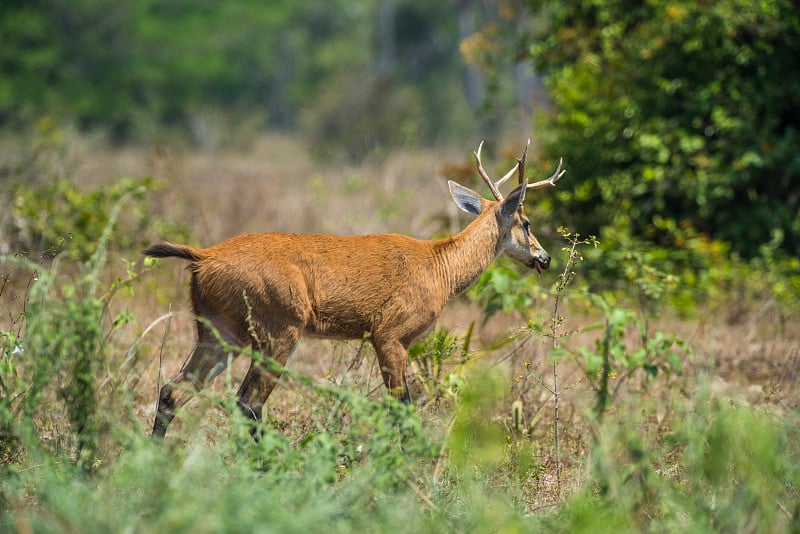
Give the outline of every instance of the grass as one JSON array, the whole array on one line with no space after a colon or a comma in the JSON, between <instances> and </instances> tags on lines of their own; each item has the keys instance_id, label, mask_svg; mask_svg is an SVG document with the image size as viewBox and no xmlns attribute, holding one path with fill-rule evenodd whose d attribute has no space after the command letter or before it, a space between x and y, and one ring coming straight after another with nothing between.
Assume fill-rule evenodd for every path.
<instances>
[{"instance_id":1,"label":"grass","mask_svg":"<svg viewBox=\"0 0 800 534\"><path fill-rule=\"evenodd\" d=\"M575 277L557 293L558 272L570 258L552 223L535 219L534 227L559 264L536 280L509 284L528 295L487 319L484 305L462 297L447 305L434 334L415 350L412 409L386 398L369 344L304 339L265 409L264 438L256 444L233 404L233 393L247 366L243 357L185 409L161 446L148 440L159 384L178 369L194 343L184 269L166 263L154 270L133 251L116 249L114 232L89 262L30 262L7 258L1 265L2 469L0 480L0 530L23 532L200 532L245 531L264 532L381 530L386 532L463 531L693 531L781 532L796 529L800 520L797 374L800 336L790 308L777 308L773 300L747 302L737 314L709 314L700 307L689 317L663 309L642 321L619 294L586 298L584 264L574 264ZM146 197L148 214L185 227L203 245L239 232L269 230L357 233L394 231L427 238L465 225L450 208L440 170L464 167L469 150L399 153L355 167L326 167L305 157L302 146L287 138L267 137L240 153L199 154L162 148L111 150L83 141L59 172L85 189L100 186L120 175L153 175L163 187ZM654 340L645 356L654 358L670 335L684 342L694 356L671 344L661 360L642 360L639 348ZM681 358L681 371L667 365L669 350ZM724 309L725 301L717 301L709 309Z\"/></svg>"}]
</instances>

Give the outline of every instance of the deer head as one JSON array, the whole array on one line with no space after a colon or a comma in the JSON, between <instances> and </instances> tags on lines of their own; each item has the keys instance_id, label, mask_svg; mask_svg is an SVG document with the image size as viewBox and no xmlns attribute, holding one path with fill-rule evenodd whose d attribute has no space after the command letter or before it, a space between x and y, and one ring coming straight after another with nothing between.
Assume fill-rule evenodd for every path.
<instances>
[{"instance_id":1,"label":"deer head","mask_svg":"<svg viewBox=\"0 0 800 534\"><path fill-rule=\"evenodd\" d=\"M523 204L527 190L555 184L566 171L561 169L563 161L560 161L557 169L550 178L529 184L524 174L524 170L529 140L522 155L512 169L497 181L493 181L486 172L481 161L482 141L474 154L478 172L493 194L495 201L486 199L476 192L452 181L448 181L451 195L455 202L463 211L478 216L489 210L494 210L499 235L497 254L504 254L528 267L540 272L549 268L551 259L549 255L532 232L529 220L524 213ZM518 186L509 194L508 198L504 198L499 189L516 171L518 178Z\"/></svg>"}]
</instances>

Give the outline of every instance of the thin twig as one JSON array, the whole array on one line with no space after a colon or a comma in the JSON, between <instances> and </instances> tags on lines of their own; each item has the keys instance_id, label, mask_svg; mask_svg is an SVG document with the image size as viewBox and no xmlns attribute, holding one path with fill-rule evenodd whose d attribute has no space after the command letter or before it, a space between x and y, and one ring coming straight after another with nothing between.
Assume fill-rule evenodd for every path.
<instances>
[{"instance_id":1,"label":"thin twig","mask_svg":"<svg viewBox=\"0 0 800 534\"><path fill-rule=\"evenodd\" d=\"M573 238L572 244L564 270L556 287L553 312L550 325L552 337L551 342L552 353L554 354L558 348L559 307L561 294L571 279L572 269L577 258L576 251L578 240ZM554 453L556 465L556 485L557 495L560 500L562 494L561 487L560 431L560 397L561 391L558 380L558 363L555 358L552 365L553 373L553 384L552 389L554 409Z\"/></svg>"},{"instance_id":2,"label":"thin twig","mask_svg":"<svg viewBox=\"0 0 800 534\"><path fill-rule=\"evenodd\" d=\"M439 512L439 508L432 501L414 482L409 479L406 479L406 482L410 489L415 492L420 499L429 507L434 511Z\"/></svg>"},{"instance_id":3,"label":"thin twig","mask_svg":"<svg viewBox=\"0 0 800 534\"><path fill-rule=\"evenodd\" d=\"M164 320L171 321L171 318L179 312L172 312L170 303L170 311L151 322L143 332L138 336L129 349L125 359L118 367L117 371L119 372L135 358L135 349L141 342L146 335L157 325ZM169 321L168 323L164 335L159 355L159 372L160 374L163 347L166 342L166 338L169 330ZM110 372L98 389L105 387L112 378Z\"/></svg>"}]
</instances>

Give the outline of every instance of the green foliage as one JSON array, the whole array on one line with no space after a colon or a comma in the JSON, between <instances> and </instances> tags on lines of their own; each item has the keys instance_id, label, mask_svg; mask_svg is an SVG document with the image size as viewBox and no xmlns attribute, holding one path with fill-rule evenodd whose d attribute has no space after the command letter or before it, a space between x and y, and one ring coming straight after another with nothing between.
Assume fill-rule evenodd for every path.
<instances>
[{"instance_id":1,"label":"green foliage","mask_svg":"<svg viewBox=\"0 0 800 534\"><path fill-rule=\"evenodd\" d=\"M524 503L525 489L544 472L539 444L524 434L515 434L505 423L506 419L498 416L498 411L508 407L508 381L499 368L480 365L474 367L467 378L467 384L459 400L446 444L448 455L446 474L453 487L448 504L452 507L459 501L465 501L465 508L455 507L468 530L485 530L504 525L513 531L522 525L515 509ZM474 507L485 508L484 512L475 515ZM485 524L494 520L496 525Z\"/></svg>"},{"instance_id":2,"label":"green foliage","mask_svg":"<svg viewBox=\"0 0 800 534\"><path fill-rule=\"evenodd\" d=\"M462 396L450 438L449 449L453 466L466 476L473 476L476 470L490 469L497 466L503 460L506 431L497 421L493 421L491 415L503 398L505 383L504 377L498 372L481 369L479 374L474 374Z\"/></svg>"},{"instance_id":3,"label":"green foliage","mask_svg":"<svg viewBox=\"0 0 800 534\"><path fill-rule=\"evenodd\" d=\"M223 2L162 2L155 0L76 0L68 3L35 0L6 3L0 8L0 34L4 36L0 59L0 125L29 125L41 115L53 115L84 128L104 129L116 141L184 138L201 147L215 148L264 126L307 129L326 154L338 134L347 152L358 158L387 142L420 142L450 136L473 123L463 95L456 19L452 5L412 0L393 2L336 0L307 2L276 1L263 3L235 0Z\"/></svg>"},{"instance_id":4,"label":"green foliage","mask_svg":"<svg viewBox=\"0 0 800 534\"><path fill-rule=\"evenodd\" d=\"M575 354L583 369L595 393L595 402L594 415L599 421L603 416L620 385L639 372L643 372L645 385L662 373L668 377L673 374L680 374L683 368L683 358L691 356L691 349L687 344L675 335L658 332L650 337L644 322L640 321L632 311L611 306L601 295L589 294L588 299L602 311L604 322L589 326L586 330L602 329L604 334L596 340L593 348L581 346ZM631 326L636 330L641 340L641 347L634 349L627 348L626 333ZM612 379L617 382L612 387Z\"/></svg>"},{"instance_id":5,"label":"green foliage","mask_svg":"<svg viewBox=\"0 0 800 534\"><path fill-rule=\"evenodd\" d=\"M674 310L691 317L703 309L721 309L730 320L737 320L737 316L744 313L752 301L767 301L778 317L781 327L785 331L786 319L795 312L800 301L800 273L798 259L781 252L783 235L778 231L769 242L759 245L759 255L748 259L731 252L730 245L698 233L692 228L672 228L677 240L672 246L661 246L637 240L626 228L609 226L603 229L604 239L599 248L586 251L587 268L592 274L592 291L614 292L622 298L629 298L635 301L645 321L657 316L663 310Z\"/></svg>"},{"instance_id":6,"label":"green foliage","mask_svg":"<svg viewBox=\"0 0 800 534\"><path fill-rule=\"evenodd\" d=\"M327 386L289 369L282 369L283 376L290 377L314 396L323 409L318 417L316 430L305 435L296 447L289 446L285 436L267 424L262 424L259 430L261 437L258 443L254 443L249 432L251 421L242 415L233 401L234 387L229 388L227 411L235 415L238 440L234 445L237 450L244 449L254 467L277 478L291 476L297 471L313 471L315 484L330 485L350 475L359 466L368 461L370 482L379 487L393 487L404 482L418 462L432 459L436 452L436 447L429 439L414 408L387 395L375 401L344 388ZM254 354L257 360L263 356Z\"/></svg>"},{"instance_id":7,"label":"green foliage","mask_svg":"<svg viewBox=\"0 0 800 534\"><path fill-rule=\"evenodd\" d=\"M691 229L725 242L744 257L754 256L775 230L787 236L780 248L796 255L800 241L800 198L795 193L800 164L795 147L799 138L800 76L794 66L800 50L800 12L790 0L701 2L657 0L636 6L618 0L598 0L580 3L546 2L543 12L549 22L531 49L533 60L544 75L556 105L554 113L540 128L552 135L546 142L545 157L561 156L567 146L571 175L577 180L569 190L558 191L559 198L582 232L598 233L605 225L630 229L633 237L664 245L680 245L680 230Z\"/></svg>"},{"instance_id":8,"label":"green foliage","mask_svg":"<svg viewBox=\"0 0 800 534\"><path fill-rule=\"evenodd\" d=\"M0 376L4 394L0 407L0 426L17 440L36 435L35 427L48 421L40 410L52 403L61 402L66 410L76 444L77 462L85 468L92 468L100 434L96 382L104 345L103 319L106 309L98 278L105 263L107 242L125 199L121 198L114 205L96 244L93 254L84 264L76 280L65 282L59 279L58 260L48 269L17 256L0 258L7 265L11 264L34 272L22 319L24 323L24 342L19 342L16 336L6 332L0 349L3 359ZM38 447L36 442L27 445Z\"/></svg>"},{"instance_id":9,"label":"green foliage","mask_svg":"<svg viewBox=\"0 0 800 534\"><path fill-rule=\"evenodd\" d=\"M747 264L735 264L732 270L737 271L730 281L733 294L741 296L744 303L748 299L767 299L768 303L775 306L778 316L781 334L786 334L787 318L797 313L800 308L800 259L796 257L787 257L780 253L779 249L783 236L776 232L772 240L760 247L760 255ZM759 276L752 276L752 272L759 273Z\"/></svg>"},{"instance_id":10,"label":"green foliage","mask_svg":"<svg viewBox=\"0 0 800 534\"><path fill-rule=\"evenodd\" d=\"M63 251L71 259L87 260L97 251L98 239L107 224L112 208L123 199L131 199L124 218L125 231L119 233L114 242L115 250L128 250L143 245L142 234L151 229L153 221L146 207L146 194L156 186L156 182L150 178L137 179L126 178L117 182L85 192L67 179L57 179L50 183L31 186L24 184L17 184L13 189L14 203L7 229L10 248L30 257L53 256Z\"/></svg>"},{"instance_id":11,"label":"green foliage","mask_svg":"<svg viewBox=\"0 0 800 534\"><path fill-rule=\"evenodd\" d=\"M0 24L8 38L2 59L7 75L0 84L0 110L15 119L35 118L36 113L61 111L78 119L80 124L106 126L118 139L139 133L162 121L181 123L189 129L193 113L202 116L205 110L235 106L245 108L272 99L276 107L292 104L288 88L274 83L291 63L295 76L306 82L324 67L314 55L301 55L300 50L323 42L336 46L332 33L358 16L358 9L339 2L309 6L292 3L253 5L241 1L202 5L184 2L167 5L149 0L131 2L83 0L62 5L39 2L5 6L0 13ZM288 23L306 19L290 40L282 29ZM335 54L327 60L346 64L352 54ZM263 94L270 83L276 86L272 95ZM275 114L287 115L285 110L276 109Z\"/></svg>"},{"instance_id":12,"label":"green foliage","mask_svg":"<svg viewBox=\"0 0 800 534\"><path fill-rule=\"evenodd\" d=\"M535 275L521 273L511 260L503 256L497 260L482 273L478 280L468 291L468 297L482 306L484 323L499 312L507 313L516 312L525 317L530 316L536 296L542 292L538 280Z\"/></svg>"},{"instance_id":13,"label":"green foliage","mask_svg":"<svg viewBox=\"0 0 800 534\"><path fill-rule=\"evenodd\" d=\"M797 436L795 415L786 421L748 407L709 400L707 386L701 386L693 399L677 403L671 431L663 440L648 430L640 415L653 409L634 405L626 410L624 424L619 418L604 424L598 433L599 445L592 454L592 482L585 491L571 498L558 515L558 524L567 531L617 532L649 530L735 532L751 530L782 532L797 530L799 521L796 490L799 475L793 443ZM587 523L589 509L604 520L601 527Z\"/></svg>"},{"instance_id":14,"label":"green foliage","mask_svg":"<svg viewBox=\"0 0 800 534\"><path fill-rule=\"evenodd\" d=\"M470 328L461 347L456 336L444 329L439 328L421 340L409 346L409 359L416 372L417 378L422 383L429 401L437 401L445 396L457 398L464 385L464 377L456 370L446 371L447 365L460 364L467 362L469 355L469 347L474 323Z\"/></svg>"}]
</instances>

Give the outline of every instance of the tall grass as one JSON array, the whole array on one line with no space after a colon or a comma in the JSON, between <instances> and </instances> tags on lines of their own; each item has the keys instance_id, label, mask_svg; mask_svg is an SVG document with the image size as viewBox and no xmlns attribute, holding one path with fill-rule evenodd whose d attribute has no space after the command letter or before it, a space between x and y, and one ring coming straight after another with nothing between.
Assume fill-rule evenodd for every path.
<instances>
[{"instance_id":1,"label":"tall grass","mask_svg":"<svg viewBox=\"0 0 800 534\"><path fill-rule=\"evenodd\" d=\"M354 373L339 385L289 368L281 386L293 394L289 410L276 401L255 442L233 399L237 384L230 369L219 388L204 391L179 417L183 424L160 445L146 437L156 393L143 391L137 376L145 359L157 356L162 338L141 340L139 334L155 331L115 304L125 287L127 298L142 298L148 266L125 261L125 276L111 277L106 244L122 204L117 204L92 256L84 261L61 258L46 266L11 256L2 257L2 292L18 291L21 297L0 317L0 531L35 532L350 532L358 530L388 532L542 532L787 532L800 530L800 428L795 397L785 395L772 404L754 404L718 392L709 356L695 349L696 364L685 360L689 345L647 315L653 308L636 295L637 312L625 308L615 295L593 293L584 284L575 289L523 278L503 264L486 275L476 293L483 310L463 336L442 326L412 349L420 394L414 407L398 403L355 372L348 358L364 357L362 346L337 345L332 359L341 363L332 373ZM492 339L480 339L484 316L498 316L504 311L523 323ZM577 236L564 249L565 278L582 274L574 258ZM558 416L553 427L553 391L558 391ZM548 390L541 369L559 382ZM528 313L532 303L543 304L540 314Z\"/></svg>"}]
</instances>

